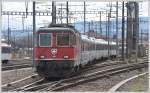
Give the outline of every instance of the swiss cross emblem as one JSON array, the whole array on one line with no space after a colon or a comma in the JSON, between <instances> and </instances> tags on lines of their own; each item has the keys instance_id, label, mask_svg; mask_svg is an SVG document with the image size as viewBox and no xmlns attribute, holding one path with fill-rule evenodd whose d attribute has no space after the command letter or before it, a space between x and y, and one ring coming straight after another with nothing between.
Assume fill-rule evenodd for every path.
<instances>
[{"instance_id":1,"label":"swiss cross emblem","mask_svg":"<svg viewBox=\"0 0 150 93\"><path fill-rule=\"evenodd\" d=\"M51 53L54 55L57 54L57 49L51 49Z\"/></svg>"}]
</instances>

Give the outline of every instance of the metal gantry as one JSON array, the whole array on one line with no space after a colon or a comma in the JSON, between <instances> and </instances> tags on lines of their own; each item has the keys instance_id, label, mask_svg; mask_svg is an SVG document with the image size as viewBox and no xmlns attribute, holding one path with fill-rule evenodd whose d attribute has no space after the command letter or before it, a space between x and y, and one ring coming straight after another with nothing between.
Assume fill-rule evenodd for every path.
<instances>
[{"instance_id":1,"label":"metal gantry","mask_svg":"<svg viewBox=\"0 0 150 93\"><path fill-rule=\"evenodd\" d=\"M139 43L138 45L139 41L138 43L139 39L138 41L139 35L139 7L137 2L128 2L127 5L127 58L129 58L129 62L133 56L136 60L137 63L137 59L138 53L137 55L138 51L138 47Z\"/></svg>"},{"instance_id":2,"label":"metal gantry","mask_svg":"<svg viewBox=\"0 0 150 93\"><path fill-rule=\"evenodd\" d=\"M26 15L31 16L33 15L33 12L27 12L13 11L2 11L2 15L18 15L22 16ZM36 11L35 15L38 16L53 16L51 14L53 13L49 11L43 11L45 12L40 11ZM94 10L90 11L87 11L86 9L86 14L96 14L94 15L99 14L99 11ZM84 14L84 11L69 11L69 13L74 14ZM101 13L105 14L105 11L101 10ZM116 14L116 11L110 11L114 14ZM57 12L56 10L56 14L59 14L58 10ZM62 14L66 12L64 11L62 11Z\"/></svg>"}]
</instances>

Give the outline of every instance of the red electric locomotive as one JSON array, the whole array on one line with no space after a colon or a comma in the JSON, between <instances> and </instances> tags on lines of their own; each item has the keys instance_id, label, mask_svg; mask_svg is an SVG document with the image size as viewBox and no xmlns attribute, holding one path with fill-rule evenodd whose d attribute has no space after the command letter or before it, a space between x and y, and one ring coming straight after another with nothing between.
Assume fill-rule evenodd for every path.
<instances>
[{"instance_id":1,"label":"red electric locomotive","mask_svg":"<svg viewBox=\"0 0 150 93\"><path fill-rule=\"evenodd\" d=\"M50 27L46 28L40 28L37 32L37 45L35 48L35 56L37 72L41 75L45 77L64 77L64 75L68 73L73 71L76 57L78 51L79 53L80 49L76 47L79 47L79 33L74 30L73 28L69 27L66 24L65 26L59 25L51 25ZM65 27L66 26L68 27Z\"/></svg>"},{"instance_id":2,"label":"red electric locomotive","mask_svg":"<svg viewBox=\"0 0 150 93\"><path fill-rule=\"evenodd\" d=\"M68 74L74 72L72 71L78 70L78 69L81 65L85 65L90 61L95 60L93 59L98 59L102 57L107 57L108 55L106 51L105 51L107 48L107 42L101 39L97 40L94 38L90 38L85 36L81 36L81 34L72 27L67 25L63 25L55 24L56 25L51 25L47 28L41 28L37 31L36 36L37 34L37 43L35 49L35 53L36 67L38 74L42 76L47 78L52 77L64 77ZM111 49L113 51L109 52L112 53L111 56L115 56L116 54L115 49L114 51L115 47L116 44L113 42L109 44L112 46Z\"/></svg>"}]
</instances>

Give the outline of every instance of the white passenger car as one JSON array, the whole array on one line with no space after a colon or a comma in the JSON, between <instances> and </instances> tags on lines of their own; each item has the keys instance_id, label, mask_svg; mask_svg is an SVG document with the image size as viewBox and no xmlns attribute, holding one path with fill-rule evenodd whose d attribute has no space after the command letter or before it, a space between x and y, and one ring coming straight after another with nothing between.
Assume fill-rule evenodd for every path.
<instances>
[{"instance_id":1,"label":"white passenger car","mask_svg":"<svg viewBox=\"0 0 150 93\"><path fill-rule=\"evenodd\" d=\"M1 59L3 63L8 63L8 62L11 58L12 57L11 50L11 45L9 45L6 43L1 43Z\"/></svg>"}]
</instances>

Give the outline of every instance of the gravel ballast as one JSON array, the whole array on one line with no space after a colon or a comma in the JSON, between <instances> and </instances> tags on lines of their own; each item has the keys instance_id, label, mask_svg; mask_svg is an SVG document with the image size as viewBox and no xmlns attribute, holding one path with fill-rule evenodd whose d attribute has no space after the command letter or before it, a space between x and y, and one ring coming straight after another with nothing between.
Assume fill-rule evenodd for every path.
<instances>
[{"instance_id":1,"label":"gravel ballast","mask_svg":"<svg viewBox=\"0 0 150 93\"><path fill-rule=\"evenodd\" d=\"M135 75L139 74L143 72L148 71L148 70L144 68L143 70L142 68L142 72L136 70L132 71L119 74L105 78L104 78L94 81L82 84L68 89L63 90L63 91L67 91L80 92L90 91L99 92L106 92L112 87L121 81L131 77Z\"/></svg>"},{"instance_id":2,"label":"gravel ballast","mask_svg":"<svg viewBox=\"0 0 150 93\"><path fill-rule=\"evenodd\" d=\"M33 69L34 68L25 68L21 69L18 69L6 71L2 71L1 75L3 75L1 77L2 81L2 85L5 84L16 81L17 80L27 77L35 73Z\"/></svg>"}]
</instances>

